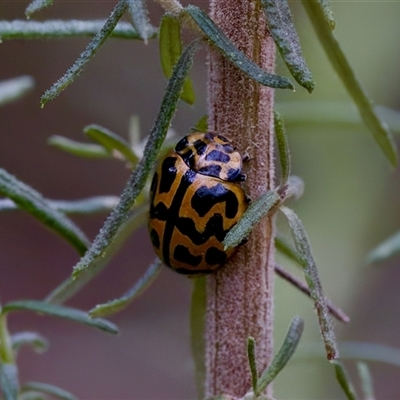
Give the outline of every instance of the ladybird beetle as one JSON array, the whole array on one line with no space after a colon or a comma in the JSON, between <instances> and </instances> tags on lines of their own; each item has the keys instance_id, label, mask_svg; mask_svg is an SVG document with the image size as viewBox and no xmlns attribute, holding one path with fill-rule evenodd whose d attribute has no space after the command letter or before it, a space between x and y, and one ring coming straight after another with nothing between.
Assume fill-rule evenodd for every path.
<instances>
[{"instance_id":1,"label":"ladybird beetle","mask_svg":"<svg viewBox=\"0 0 400 400\"><path fill-rule=\"evenodd\" d=\"M191 275L209 273L226 263L227 259L233 255L237 248L225 250L222 243L227 233L237 222L248 207L248 198L239 183L246 178L242 173L242 157L234 148L231 142L223 136L210 133L193 133L180 140L174 148L161 160L152 180L150 194L150 212L148 225L151 241L156 252L166 265L179 273Z\"/></svg>"}]
</instances>

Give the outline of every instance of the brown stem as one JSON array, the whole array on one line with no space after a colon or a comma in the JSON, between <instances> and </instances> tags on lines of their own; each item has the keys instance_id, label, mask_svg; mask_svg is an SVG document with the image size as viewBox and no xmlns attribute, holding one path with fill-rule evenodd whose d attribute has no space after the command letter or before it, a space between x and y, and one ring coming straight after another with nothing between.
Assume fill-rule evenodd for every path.
<instances>
[{"instance_id":1,"label":"brown stem","mask_svg":"<svg viewBox=\"0 0 400 400\"><path fill-rule=\"evenodd\" d=\"M250 389L251 383L246 350L246 341L248 336L254 337L257 343L257 358L259 370L264 370L272 359L273 288L274 272L273 220L265 218L253 231L247 244L243 246L229 263L207 279L206 342L206 398L224 393L234 398L240 398ZM259 85L245 76L235 67L215 51L211 51L209 59L209 80L208 84L209 124L210 131L221 133L231 139L242 153L248 155L250 159L246 169L247 176L246 189L251 198L255 199L274 186L273 133L273 90ZM268 33L259 0L211 0L211 17L232 41L249 57L271 73L274 69L275 46Z\"/></svg>"}]
</instances>

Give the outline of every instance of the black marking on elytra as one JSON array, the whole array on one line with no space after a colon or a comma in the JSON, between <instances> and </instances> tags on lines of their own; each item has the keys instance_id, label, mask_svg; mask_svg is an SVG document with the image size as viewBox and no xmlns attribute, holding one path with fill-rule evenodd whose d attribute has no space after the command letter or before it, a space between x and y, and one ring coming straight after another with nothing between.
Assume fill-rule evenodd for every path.
<instances>
[{"instance_id":1,"label":"black marking on elytra","mask_svg":"<svg viewBox=\"0 0 400 400\"><path fill-rule=\"evenodd\" d=\"M213 150L207 154L205 159L207 160L205 161L215 161L224 163L228 163L231 159L229 155L225 153L218 150Z\"/></svg>"},{"instance_id":2,"label":"black marking on elytra","mask_svg":"<svg viewBox=\"0 0 400 400\"><path fill-rule=\"evenodd\" d=\"M177 174L177 169L175 165L177 158L173 156L172 156L164 159L164 160L161 167L161 176L159 188L159 192L162 193L168 193L170 190L176 178Z\"/></svg>"},{"instance_id":3,"label":"black marking on elytra","mask_svg":"<svg viewBox=\"0 0 400 400\"><path fill-rule=\"evenodd\" d=\"M221 145L226 153L230 154L234 152L234 149L232 145L230 144L225 144Z\"/></svg>"},{"instance_id":4,"label":"black marking on elytra","mask_svg":"<svg viewBox=\"0 0 400 400\"><path fill-rule=\"evenodd\" d=\"M238 212L239 204L235 194L230 190L226 188L223 184L219 183L216 185L211 187L203 186L197 189L191 200L191 205L194 211L201 217L205 216L211 209L216 203L226 202L225 210L226 212L226 218L234 218Z\"/></svg>"},{"instance_id":5,"label":"black marking on elytra","mask_svg":"<svg viewBox=\"0 0 400 400\"><path fill-rule=\"evenodd\" d=\"M205 139L212 141L213 141L215 137L216 136L212 133L209 132L205 134Z\"/></svg>"},{"instance_id":6,"label":"black marking on elytra","mask_svg":"<svg viewBox=\"0 0 400 400\"><path fill-rule=\"evenodd\" d=\"M217 135L217 136L221 141L229 143L230 142L225 136L221 135Z\"/></svg>"},{"instance_id":7,"label":"black marking on elytra","mask_svg":"<svg viewBox=\"0 0 400 400\"><path fill-rule=\"evenodd\" d=\"M219 214L215 214L208 220L203 232L198 232L196 228L195 223L191 218L181 217L175 221L176 227L182 234L190 238L194 245L201 245L206 243L210 238L214 236L219 242L223 241L228 231L223 229L223 217Z\"/></svg>"},{"instance_id":8,"label":"black marking on elytra","mask_svg":"<svg viewBox=\"0 0 400 400\"><path fill-rule=\"evenodd\" d=\"M207 145L203 140L199 139L193 143L194 148L195 148L197 153L199 156L203 155L206 150L207 146Z\"/></svg>"},{"instance_id":9,"label":"black marking on elytra","mask_svg":"<svg viewBox=\"0 0 400 400\"><path fill-rule=\"evenodd\" d=\"M153 245L155 247L158 249L160 248L160 239L158 233L157 234L156 230L152 229L150 233L150 238Z\"/></svg>"},{"instance_id":10,"label":"black marking on elytra","mask_svg":"<svg viewBox=\"0 0 400 400\"><path fill-rule=\"evenodd\" d=\"M180 154L181 158L182 158L186 165L192 169L195 161L193 155L194 157L194 155L193 151L189 148L186 149L186 151Z\"/></svg>"},{"instance_id":11,"label":"black marking on elytra","mask_svg":"<svg viewBox=\"0 0 400 400\"><path fill-rule=\"evenodd\" d=\"M150 218L152 219L156 219L162 221L166 221L168 217L168 209L164 203L160 202L155 205L151 203L150 210Z\"/></svg>"},{"instance_id":12,"label":"black marking on elytra","mask_svg":"<svg viewBox=\"0 0 400 400\"><path fill-rule=\"evenodd\" d=\"M222 168L220 165L214 164L210 164L212 165L205 166L201 168L198 169L198 172L203 175L217 177L217 179L220 175Z\"/></svg>"},{"instance_id":13,"label":"black marking on elytra","mask_svg":"<svg viewBox=\"0 0 400 400\"><path fill-rule=\"evenodd\" d=\"M230 181L242 181L242 178L241 169L236 169L232 168L228 170L227 175L227 180Z\"/></svg>"},{"instance_id":14,"label":"black marking on elytra","mask_svg":"<svg viewBox=\"0 0 400 400\"><path fill-rule=\"evenodd\" d=\"M152 201L157 188L158 182L158 175L159 174L155 173L152 180L150 189L151 199L151 203Z\"/></svg>"},{"instance_id":15,"label":"black marking on elytra","mask_svg":"<svg viewBox=\"0 0 400 400\"><path fill-rule=\"evenodd\" d=\"M171 204L169 208L164 210L162 216L165 217L166 224L165 224L162 247L163 260L168 266L170 263L170 245L174 229L176 222L179 217L179 211L181 207L183 199L189 187L194 181L197 175L195 171L188 169L182 177L179 185L175 193ZM159 205L164 203L159 203L153 208L157 209Z\"/></svg>"},{"instance_id":16,"label":"black marking on elytra","mask_svg":"<svg viewBox=\"0 0 400 400\"><path fill-rule=\"evenodd\" d=\"M188 145L188 141L186 136L183 138L176 144L175 149L176 152L179 152L185 149Z\"/></svg>"},{"instance_id":17,"label":"black marking on elytra","mask_svg":"<svg viewBox=\"0 0 400 400\"><path fill-rule=\"evenodd\" d=\"M175 247L173 254L174 259L180 262L182 262L190 265L194 267L198 266L201 262L202 261L202 257L201 255L197 256L192 255L187 247L179 244Z\"/></svg>"},{"instance_id":18,"label":"black marking on elytra","mask_svg":"<svg viewBox=\"0 0 400 400\"><path fill-rule=\"evenodd\" d=\"M227 259L227 257L226 253L214 247L210 247L207 251L205 257L206 262L210 265L221 265L225 263Z\"/></svg>"}]
</instances>

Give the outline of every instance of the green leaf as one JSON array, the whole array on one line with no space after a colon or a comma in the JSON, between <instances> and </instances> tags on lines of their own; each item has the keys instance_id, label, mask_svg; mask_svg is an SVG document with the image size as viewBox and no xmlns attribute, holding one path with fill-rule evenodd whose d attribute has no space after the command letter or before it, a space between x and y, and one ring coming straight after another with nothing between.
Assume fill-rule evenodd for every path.
<instances>
[{"instance_id":1,"label":"green leaf","mask_svg":"<svg viewBox=\"0 0 400 400\"><path fill-rule=\"evenodd\" d=\"M68 21L60 20L32 21L18 20L11 21L0 21L0 40L23 39L27 40L34 39L48 39L57 38L80 37L86 36L91 37L97 35L107 21L105 20L72 20ZM140 39L139 35L129 22L119 22L109 36L113 38L132 39Z\"/></svg>"},{"instance_id":2,"label":"green leaf","mask_svg":"<svg viewBox=\"0 0 400 400\"><path fill-rule=\"evenodd\" d=\"M46 199L47 203L52 207L57 210L67 214L90 214L108 211L112 210L119 202L119 197L115 196L97 196L87 199L66 201L62 200L52 200ZM19 208L12 200L8 199L0 199L0 212L3 211L15 210Z\"/></svg>"},{"instance_id":3,"label":"green leaf","mask_svg":"<svg viewBox=\"0 0 400 400\"><path fill-rule=\"evenodd\" d=\"M275 189L267 192L255 201L251 203L246 211L236 225L229 231L224 240L223 243L225 249L236 247L249 235L255 225L275 206L280 202L281 198L279 194Z\"/></svg>"},{"instance_id":4,"label":"green leaf","mask_svg":"<svg viewBox=\"0 0 400 400\"><path fill-rule=\"evenodd\" d=\"M184 80L192 64L194 56L199 46L199 41L195 40L185 48L179 61L176 65L172 76L168 83L161 107L145 148L143 157L130 177L123 191L120 202L110 215L89 249L84 256L74 268L73 276L76 280L83 271L89 268L95 268L96 260L104 257L104 254L114 239L119 228L126 220L137 197L144 187L150 172L156 164L157 157L167 133L170 123L175 112Z\"/></svg>"},{"instance_id":5,"label":"green leaf","mask_svg":"<svg viewBox=\"0 0 400 400\"><path fill-rule=\"evenodd\" d=\"M105 42L112 32L120 19L126 10L126 4L124 0L120 0L114 8L111 14L102 28L91 41L75 62L58 81L51 86L41 97L41 106L43 107L47 102L56 98L60 93L62 91L67 88L80 73L89 61L94 57L97 52Z\"/></svg>"},{"instance_id":6,"label":"green leaf","mask_svg":"<svg viewBox=\"0 0 400 400\"><path fill-rule=\"evenodd\" d=\"M95 196L96 197L86 198L88 199L66 201L62 200L48 200L53 207L62 212L68 214L90 214L109 211L115 208L119 202L119 197L115 196Z\"/></svg>"},{"instance_id":7,"label":"green leaf","mask_svg":"<svg viewBox=\"0 0 400 400\"><path fill-rule=\"evenodd\" d=\"M344 392L349 400L357 400L357 396L355 390L348 374L342 363L339 359L330 362L334 365L336 376L336 377Z\"/></svg>"},{"instance_id":8,"label":"green leaf","mask_svg":"<svg viewBox=\"0 0 400 400\"><path fill-rule=\"evenodd\" d=\"M260 377L257 382L257 389L255 393L257 395L261 394L266 388L286 365L293 355L296 349L301 338L304 326L304 322L300 317L296 316L292 320L290 324L288 332L280 349L272 361L271 365L264 371Z\"/></svg>"},{"instance_id":9,"label":"green leaf","mask_svg":"<svg viewBox=\"0 0 400 400\"><path fill-rule=\"evenodd\" d=\"M274 118L275 134L277 141L277 145L282 174L282 179L281 185L286 184L289 178L291 171L291 159L288 138L284 124L283 120L280 115L280 114L274 111Z\"/></svg>"},{"instance_id":10,"label":"green leaf","mask_svg":"<svg viewBox=\"0 0 400 400\"><path fill-rule=\"evenodd\" d=\"M296 214L291 209L282 206L280 210L287 218L291 231L297 252L298 252L308 286L309 286L311 297L313 299L319 322L322 337L324 341L327 357L330 361L339 358L339 353L337 347L335 335L332 322L328 310L326 298L322 288L318 273L307 234L302 223Z\"/></svg>"},{"instance_id":11,"label":"green leaf","mask_svg":"<svg viewBox=\"0 0 400 400\"><path fill-rule=\"evenodd\" d=\"M290 89L294 90L294 87L290 81L286 78L268 73L248 58L233 44L212 20L202 10L195 6L190 5L185 8L185 12L190 15L206 36L221 52L221 54L231 61L234 65L246 74L247 76L265 86L275 88Z\"/></svg>"},{"instance_id":12,"label":"green leaf","mask_svg":"<svg viewBox=\"0 0 400 400\"><path fill-rule=\"evenodd\" d=\"M27 392L20 393L18 397L18 400L48 400L48 398L45 394L35 391L25 391Z\"/></svg>"},{"instance_id":13,"label":"green leaf","mask_svg":"<svg viewBox=\"0 0 400 400\"><path fill-rule=\"evenodd\" d=\"M132 214L118 229L111 243L101 257L97 257L92 263L90 268L77 279L69 277L49 293L45 300L48 302L60 304L64 302L75 294L80 290L102 270L120 249L126 240L132 236L133 232L146 223L148 219L148 205L144 205L136 206Z\"/></svg>"},{"instance_id":14,"label":"green leaf","mask_svg":"<svg viewBox=\"0 0 400 400\"><path fill-rule=\"evenodd\" d=\"M12 199L19 207L25 210L49 228L58 234L66 240L81 254L85 252L89 242L83 233L71 220L51 206L37 191L20 181L4 170L0 168L0 194Z\"/></svg>"},{"instance_id":15,"label":"green leaf","mask_svg":"<svg viewBox=\"0 0 400 400\"><path fill-rule=\"evenodd\" d=\"M172 73L174 65L175 65L181 55L182 51L182 44L180 31L181 29L180 23L178 19L168 14L165 14L162 19L160 28L159 37L159 44L160 58L163 72L165 77L169 79Z\"/></svg>"},{"instance_id":16,"label":"green leaf","mask_svg":"<svg viewBox=\"0 0 400 400\"><path fill-rule=\"evenodd\" d=\"M204 133L208 132L208 115L205 115L199 119L196 124L191 130L193 132L200 132Z\"/></svg>"},{"instance_id":17,"label":"green leaf","mask_svg":"<svg viewBox=\"0 0 400 400\"><path fill-rule=\"evenodd\" d=\"M278 251L296 263L301 266L302 262L299 255L296 250L292 246L283 236L278 235L274 238L275 244L275 246L277 250Z\"/></svg>"},{"instance_id":18,"label":"green leaf","mask_svg":"<svg viewBox=\"0 0 400 400\"><path fill-rule=\"evenodd\" d=\"M303 57L297 33L293 23L291 13L288 5L287 0L261 0L270 34L274 40L277 47L290 72L297 82L311 93L315 87L310 70L309 70Z\"/></svg>"},{"instance_id":19,"label":"green leaf","mask_svg":"<svg viewBox=\"0 0 400 400\"><path fill-rule=\"evenodd\" d=\"M301 125L308 124L319 124L324 125L333 123L352 128L356 127L365 126L354 103L335 101L289 101L276 103L276 108L285 118L286 125L291 124L297 124ZM391 131L397 135L400 133L400 112L378 105L373 108L380 119L384 120L388 125Z\"/></svg>"},{"instance_id":20,"label":"green leaf","mask_svg":"<svg viewBox=\"0 0 400 400\"><path fill-rule=\"evenodd\" d=\"M143 276L139 280L129 291L119 298L96 306L92 309L89 312L90 317L102 317L117 313L123 310L132 302L142 294L154 281L161 271L163 265L160 259L157 258L150 266Z\"/></svg>"},{"instance_id":21,"label":"green leaf","mask_svg":"<svg viewBox=\"0 0 400 400\"><path fill-rule=\"evenodd\" d=\"M21 76L16 78L0 81L0 106L13 102L21 98L31 91L34 87L35 83L33 78L29 76Z\"/></svg>"},{"instance_id":22,"label":"green leaf","mask_svg":"<svg viewBox=\"0 0 400 400\"><path fill-rule=\"evenodd\" d=\"M372 376L369 369L367 364L363 362L358 362L357 365L358 372L360 377L361 384L361 388L363 393L363 398L366 400L373 400L376 398L374 393Z\"/></svg>"},{"instance_id":23,"label":"green leaf","mask_svg":"<svg viewBox=\"0 0 400 400\"><path fill-rule=\"evenodd\" d=\"M30 18L32 14L41 10L44 8L49 6L53 4L53 0L33 0L27 7L25 11L25 14L28 19Z\"/></svg>"},{"instance_id":24,"label":"green leaf","mask_svg":"<svg viewBox=\"0 0 400 400\"><path fill-rule=\"evenodd\" d=\"M103 127L96 125L92 124L84 128L84 132L88 137L102 145L105 149L111 152L115 150L122 154L126 160L134 166L138 163L138 158L127 141L120 136Z\"/></svg>"},{"instance_id":25,"label":"green leaf","mask_svg":"<svg viewBox=\"0 0 400 400\"><path fill-rule=\"evenodd\" d=\"M17 365L9 363L3 363L0 359L0 387L3 393L5 400L17 400L19 391L18 372Z\"/></svg>"},{"instance_id":26,"label":"green leaf","mask_svg":"<svg viewBox=\"0 0 400 400\"><path fill-rule=\"evenodd\" d=\"M87 312L72 308L48 303L49 302L34 300L23 300L19 301L16 301L5 304L1 313L8 313L12 311L19 311L26 310L33 311L38 313L72 320L86 325L95 327L106 332L114 334L118 333L118 328L112 323L106 320L98 318L91 318Z\"/></svg>"},{"instance_id":27,"label":"green leaf","mask_svg":"<svg viewBox=\"0 0 400 400\"><path fill-rule=\"evenodd\" d=\"M145 0L125 0L128 6L129 11L131 16L133 25L137 31L139 35L144 41L147 45L147 40L155 34L157 30L151 25L148 16L148 12L145 4Z\"/></svg>"},{"instance_id":28,"label":"green leaf","mask_svg":"<svg viewBox=\"0 0 400 400\"><path fill-rule=\"evenodd\" d=\"M396 165L397 161L397 150L391 134L386 125L378 117L375 111L372 103L363 89L350 64L333 34L330 25L326 19L324 14L324 10L318 1L302 0L303 4L308 14L320 41L330 61L356 105L362 118L372 134L374 138L392 165Z\"/></svg>"},{"instance_id":29,"label":"green leaf","mask_svg":"<svg viewBox=\"0 0 400 400\"><path fill-rule=\"evenodd\" d=\"M372 263L384 261L400 253L400 231L399 231L392 235L384 241L371 251L369 253L367 256L367 262Z\"/></svg>"},{"instance_id":30,"label":"green leaf","mask_svg":"<svg viewBox=\"0 0 400 400\"><path fill-rule=\"evenodd\" d=\"M372 362L384 363L390 365L400 368L400 349L396 347L384 345L380 343L364 342L345 341L340 343L342 357L346 359L361 360Z\"/></svg>"},{"instance_id":31,"label":"green leaf","mask_svg":"<svg viewBox=\"0 0 400 400\"><path fill-rule=\"evenodd\" d=\"M206 302L206 276L200 276L192 278L193 284L193 288L191 301L190 318L191 344L191 349L193 358L195 365L195 375L198 398L203 400L205 397L205 387L204 385L206 373L205 366L205 324Z\"/></svg>"},{"instance_id":32,"label":"green leaf","mask_svg":"<svg viewBox=\"0 0 400 400\"><path fill-rule=\"evenodd\" d=\"M336 26L336 23L332 7L331 2L331 0L319 0L324 14L327 21L331 29L334 30Z\"/></svg>"},{"instance_id":33,"label":"green leaf","mask_svg":"<svg viewBox=\"0 0 400 400\"><path fill-rule=\"evenodd\" d=\"M253 392L258 394L257 389L258 374L256 358L255 351L255 347L256 343L254 338L252 337L248 337L247 342L247 354L251 376L252 388Z\"/></svg>"},{"instance_id":34,"label":"green leaf","mask_svg":"<svg viewBox=\"0 0 400 400\"><path fill-rule=\"evenodd\" d=\"M37 382L26 382L21 389L22 393L29 391L34 391L39 392L50 395L63 400L78 400L78 398L69 392L56 386L49 384Z\"/></svg>"},{"instance_id":35,"label":"green leaf","mask_svg":"<svg viewBox=\"0 0 400 400\"><path fill-rule=\"evenodd\" d=\"M95 144L83 143L76 141L70 139L62 136L56 135L52 135L47 141L48 144L73 155L86 158L111 158L112 156L110 152L102 146Z\"/></svg>"},{"instance_id":36,"label":"green leaf","mask_svg":"<svg viewBox=\"0 0 400 400\"><path fill-rule=\"evenodd\" d=\"M182 53L181 27L178 19L165 13L161 21L159 36L159 50L161 63L164 75L168 79L170 78L174 67ZM195 96L192 83L190 79L186 77L181 95L181 99L189 104L193 104L195 100Z\"/></svg>"},{"instance_id":37,"label":"green leaf","mask_svg":"<svg viewBox=\"0 0 400 400\"><path fill-rule=\"evenodd\" d=\"M49 345L48 340L38 333L34 332L30 332L26 331L27 332L20 332L12 335L11 338L12 348L15 353L23 346L27 345L33 348L36 352L40 353L44 352L48 349Z\"/></svg>"}]
</instances>

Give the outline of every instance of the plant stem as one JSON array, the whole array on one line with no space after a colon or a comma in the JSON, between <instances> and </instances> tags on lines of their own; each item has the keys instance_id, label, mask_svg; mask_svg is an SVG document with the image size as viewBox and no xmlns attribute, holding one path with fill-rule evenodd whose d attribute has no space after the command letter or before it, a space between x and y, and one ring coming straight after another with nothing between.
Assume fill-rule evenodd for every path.
<instances>
[{"instance_id":1,"label":"plant stem","mask_svg":"<svg viewBox=\"0 0 400 400\"><path fill-rule=\"evenodd\" d=\"M207 278L206 343L206 379L205 384L206 398L224 393L234 398L241 398L251 387L251 376L249 371L246 350L247 337L252 336L257 343L257 361L259 370L265 369L272 359L273 286L274 280L273 220L265 218L253 230L246 245L242 246L229 264ZM209 131L221 133L231 139L242 153L247 155L250 160L245 169L247 175L246 190L253 200L274 187L273 132L273 112L274 98L272 89L263 87L246 77L235 67L215 51L210 51L209 63L208 101L209 105ZM267 32L264 16L259 0L210 0L211 10L211 17L238 48L259 65L272 73L274 69L275 55L275 47L273 41Z\"/></svg>"},{"instance_id":2,"label":"plant stem","mask_svg":"<svg viewBox=\"0 0 400 400\"><path fill-rule=\"evenodd\" d=\"M7 314L0 315L0 360L4 363L13 364L15 361L14 353L13 353L10 335L8 331L7 324L7 316Z\"/></svg>"}]
</instances>

